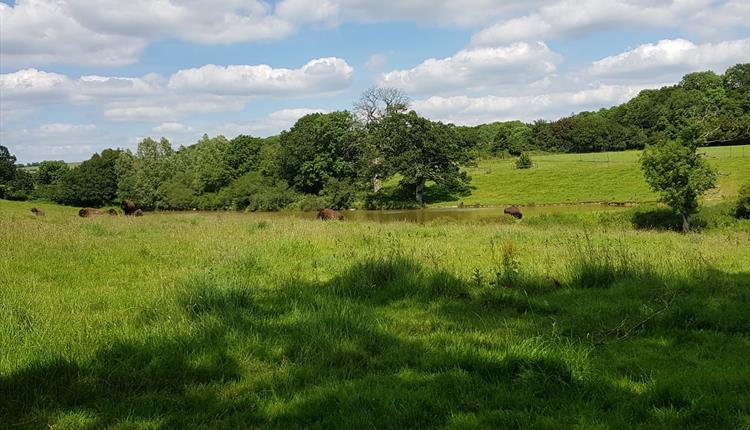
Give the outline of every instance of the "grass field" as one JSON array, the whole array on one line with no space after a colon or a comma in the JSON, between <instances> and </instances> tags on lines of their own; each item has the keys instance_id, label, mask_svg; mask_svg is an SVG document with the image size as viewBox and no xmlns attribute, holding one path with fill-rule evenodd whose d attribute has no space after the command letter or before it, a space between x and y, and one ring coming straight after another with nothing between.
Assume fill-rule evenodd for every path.
<instances>
[{"instance_id":1,"label":"grass field","mask_svg":"<svg viewBox=\"0 0 750 430\"><path fill-rule=\"evenodd\" d=\"M658 197L649 190L641 172L639 162L640 151L619 152L576 154L560 154L531 156L535 165L532 169L520 170L513 168L515 160L492 159L479 161L477 167L468 169L474 189L470 195L451 202L439 203L451 205L461 201L470 205L543 204L593 202L653 202ZM736 195L742 183L750 181L750 145L730 147L709 147L701 150L719 171L718 187L707 194L708 202L719 201Z\"/></svg>"},{"instance_id":2,"label":"grass field","mask_svg":"<svg viewBox=\"0 0 750 430\"><path fill-rule=\"evenodd\" d=\"M285 215L220 213L149 214L141 218L77 218L75 209L34 203L48 214L37 219L28 212L33 203L0 202L0 427L13 429L334 428L369 428L606 429L610 428L705 429L750 429L750 221L685 235L636 229L624 219L630 212L528 217L521 222L429 223L318 222Z\"/></svg>"}]
</instances>

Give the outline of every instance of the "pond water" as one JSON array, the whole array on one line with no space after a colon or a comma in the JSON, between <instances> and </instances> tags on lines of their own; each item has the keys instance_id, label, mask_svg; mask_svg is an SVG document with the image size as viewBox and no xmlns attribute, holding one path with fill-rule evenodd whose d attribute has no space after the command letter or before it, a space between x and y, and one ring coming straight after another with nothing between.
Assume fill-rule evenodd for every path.
<instances>
[{"instance_id":1,"label":"pond water","mask_svg":"<svg viewBox=\"0 0 750 430\"><path fill-rule=\"evenodd\" d=\"M342 211L345 220L379 222L383 223L392 222L411 222L420 223L443 220L448 221L474 222L489 221L500 218L513 218L503 213L505 207L460 208L452 207L445 208L431 208L408 210L352 210ZM581 205L567 205L519 207L525 218L536 217L543 215L558 215L576 213L587 213L622 210L626 208L599 204L583 204ZM312 219L316 217L317 212L280 212L275 215Z\"/></svg>"}]
</instances>

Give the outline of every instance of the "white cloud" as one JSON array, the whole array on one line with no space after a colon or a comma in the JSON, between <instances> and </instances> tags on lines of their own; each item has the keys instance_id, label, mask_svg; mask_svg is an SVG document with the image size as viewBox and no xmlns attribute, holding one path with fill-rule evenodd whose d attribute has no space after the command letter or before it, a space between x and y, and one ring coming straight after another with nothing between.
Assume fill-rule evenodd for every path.
<instances>
[{"instance_id":1,"label":"white cloud","mask_svg":"<svg viewBox=\"0 0 750 430\"><path fill-rule=\"evenodd\" d=\"M385 55L379 53L375 53L369 57L364 66L369 69L376 70L382 68L386 64L387 60Z\"/></svg>"},{"instance_id":2,"label":"white cloud","mask_svg":"<svg viewBox=\"0 0 750 430\"><path fill-rule=\"evenodd\" d=\"M529 14L500 21L474 35L471 43L478 46L492 46L522 40L538 40L552 38L571 37L599 30L646 28L680 28L704 37L714 38L731 33L735 29L746 28L750 23L750 4L745 0L716 1L712 0L655 1L640 0L615 0L611 1L587 0L561 0L547 4Z\"/></svg>"},{"instance_id":3,"label":"white cloud","mask_svg":"<svg viewBox=\"0 0 750 430\"><path fill-rule=\"evenodd\" d=\"M248 134L263 137L273 135L290 128L303 116L314 113L326 113L330 111L323 109L301 108L294 108L292 109L284 109L273 112L263 118L242 122L227 123L214 127L211 134L220 134L230 138L242 134Z\"/></svg>"},{"instance_id":4,"label":"white cloud","mask_svg":"<svg viewBox=\"0 0 750 430\"><path fill-rule=\"evenodd\" d=\"M193 128L181 123L177 122L165 122L153 128L153 131L159 133L170 133L189 132L193 131Z\"/></svg>"},{"instance_id":5,"label":"white cloud","mask_svg":"<svg viewBox=\"0 0 750 430\"><path fill-rule=\"evenodd\" d=\"M146 45L146 40L140 37L121 36L94 31L81 25L70 13L69 5L65 1L43 0L18 0L13 7L0 2L0 39L3 45L0 54L0 60L5 64L35 65L61 62L86 65L109 66L120 66L136 62L141 51Z\"/></svg>"},{"instance_id":6,"label":"white cloud","mask_svg":"<svg viewBox=\"0 0 750 430\"><path fill-rule=\"evenodd\" d=\"M299 69L273 68L267 65L255 66L230 66L224 67L211 65L177 72L168 79L153 73L142 77L111 77L91 75L73 79L64 75L31 69L0 75L0 104L3 115L3 121L15 119L36 109L55 103L101 106L105 117L114 121L144 121L175 122L189 113L225 112L242 110L251 98L297 97L324 96L344 89L351 84L353 69L343 60L334 57L312 60Z\"/></svg>"},{"instance_id":7,"label":"white cloud","mask_svg":"<svg viewBox=\"0 0 750 430\"><path fill-rule=\"evenodd\" d=\"M280 96L300 96L338 91L347 87L351 83L353 69L342 59L332 57L312 60L299 69L273 68L267 65L250 66L246 65L219 66L209 65L193 69L182 70L174 74L169 81L169 88L178 91L200 92L225 95Z\"/></svg>"},{"instance_id":8,"label":"white cloud","mask_svg":"<svg viewBox=\"0 0 750 430\"><path fill-rule=\"evenodd\" d=\"M431 0L413 0L393 1L371 0L331 0L330 2L336 5L342 18L347 21L371 22L404 21L412 21L422 24L467 27L485 24L499 18L506 17L548 2L544 0L443 0L439 1Z\"/></svg>"},{"instance_id":9,"label":"white cloud","mask_svg":"<svg viewBox=\"0 0 750 430\"><path fill-rule=\"evenodd\" d=\"M59 134L81 134L90 132L96 129L96 124L81 124L59 123L43 124L39 128L39 134L45 136Z\"/></svg>"},{"instance_id":10,"label":"white cloud","mask_svg":"<svg viewBox=\"0 0 750 430\"><path fill-rule=\"evenodd\" d=\"M431 97L427 99L414 101L413 106L418 112L433 119L459 124L472 125L497 121L512 120L532 121L539 118L553 119L576 112L610 106L625 102L636 96L643 89L660 87L664 84L632 85L601 85L576 91L563 91L537 95L469 97L465 96L443 97Z\"/></svg>"},{"instance_id":11,"label":"white cloud","mask_svg":"<svg viewBox=\"0 0 750 430\"><path fill-rule=\"evenodd\" d=\"M721 73L728 67L734 64L744 62L750 62L750 38L744 39L697 45L685 39L662 40L655 43L641 45L631 50L595 61L587 71L588 75L596 78L610 80L652 80L658 78L670 78L677 80L684 74L694 71L712 69L716 72Z\"/></svg>"},{"instance_id":12,"label":"white cloud","mask_svg":"<svg viewBox=\"0 0 750 430\"><path fill-rule=\"evenodd\" d=\"M383 74L379 80L382 85L396 87L415 94L443 94L492 89L514 85L531 83L543 79L555 71L556 65L560 60L560 56L552 51L542 42L530 43L520 42L506 46L465 49L446 59L429 59L412 69L395 71Z\"/></svg>"}]
</instances>

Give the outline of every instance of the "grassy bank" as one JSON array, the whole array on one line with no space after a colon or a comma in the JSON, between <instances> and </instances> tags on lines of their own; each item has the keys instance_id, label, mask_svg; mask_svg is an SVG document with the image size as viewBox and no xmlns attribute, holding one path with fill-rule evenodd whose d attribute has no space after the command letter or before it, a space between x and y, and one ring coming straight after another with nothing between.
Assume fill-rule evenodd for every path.
<instances>
[{"instance_id":1,"label":"grassy bank","mask_svg":"<svg viewBox=\"0 0 750 430\"><path fill-rule=\"evenodd\" d=\"M45 218L33 218L29 204L0 201L0 427L19 428L338 428L744 428L750 427L750 315L750 229L744 224L687 235L635 229L624 223L572 222L538 215L517 223L332 223L263 214L149 214L142 218L108 217L81 220L71 208L44 205Z\"/></svg>"},{"instance_id":2,"label":"grassy bank","mask_svg":"<svg viewBox=\"0 0 750 430\"><path fill-rule=\"evenodd\" d=\"M461 201L467 204L495 205L512 204L540 204L598 202L649 202L657 200L657 196L649 190L641 172L639 162L640 151L580 154L557 154L532 156L534 167L526 170L514 169L515 160L490 159L479 161L478 166L467 170L471 177L473 189L471 195L440 204L455 204ZM710 147L701 150L719 171L718 187L707 195L708 202L719 201L736 196L741 184L750 181L750 146Z\"/></svg>"}]
</instances>

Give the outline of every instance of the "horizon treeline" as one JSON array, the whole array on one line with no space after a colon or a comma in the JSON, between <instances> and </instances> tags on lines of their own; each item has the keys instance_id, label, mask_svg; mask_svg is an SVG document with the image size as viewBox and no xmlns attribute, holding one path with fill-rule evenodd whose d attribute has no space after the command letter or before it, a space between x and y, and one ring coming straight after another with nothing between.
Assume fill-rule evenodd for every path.
<instances>
[{"instance_id":1,"label":"horizon treeline","mask_svg":"<svg viewBox=\"0 0 750 430\"><path fill-rule=\"evenodd\" d=\"M515 156L528 151L563 152L589 152L640 149L659 141L674 140L702 145L725 145L750 143L750 64L736 64L721 75L709 71L686 74L677 85L643 91L627 103L594 112L583 112L553 121L538 120L531 123L508 121L469 127L431 121L410 110L408 96L392 88L372 88L363 93L354 110L302 116L292 128L268 139L242 135L233 138L204 136L196 144L175 149L167 139L144 138L135 151L108 148L73 168L61 161L34 163L34 172L15 165L16 158L0 145L0 198L20 200L42 199L73 206L105 206L127 198L145 209L170 210L199 209L270 210L293 208L308 210L330 207L341 209L352 207L379 208L418 206L440 197L459 196L467 192L470 179L461 169L478 158Z\"/></svg>"}]
</instances>

